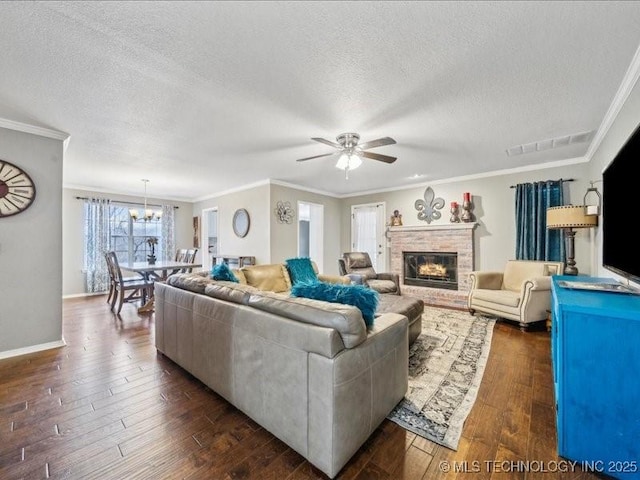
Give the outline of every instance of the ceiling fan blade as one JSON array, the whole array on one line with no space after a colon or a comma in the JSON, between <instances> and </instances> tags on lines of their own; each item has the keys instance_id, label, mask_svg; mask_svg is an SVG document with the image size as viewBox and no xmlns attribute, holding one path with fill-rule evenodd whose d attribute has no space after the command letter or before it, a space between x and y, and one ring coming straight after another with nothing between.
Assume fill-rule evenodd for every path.
<instances>
[{"instance_id":1,"label":"ceiling fan blade","mask_svg":"<svg viewBox=\"0 0 640 480\"><path fill-rule=\"evenodd\" d=\"M378 154L364 151L365 152L358 152L355 154L363 157L380 161L384 162L389 164L395 162L397 158L385 155Z\"/></svg>"},{"instance_id":2,"label":"ceiling fan blade","mask_svg":"<svg viewBox=\"0 0 640 480\"><path fill-rule=\"evenodd\" d=\"M366 142L362 144L358 145L360 149L365 150L371 148L387 145L393 144L397 144L395 140L389 137L384 137L382 138Z\"/></svg>"},{"instance_id":3,"label":"ceiling fan blade","mask_svg":"<svg viewBox=\"0 0 640 480\"><path fill-rule=\"evenodd\" d=\"M323 138L310 138L313 140L330 146L341 149L343 148L340 144L327 140Z\"/></svg>"},{"instance_id":4,"label":"ceiling fan blade","mask_svg":"<svg viewBox=\"0 0 640 480\"><path fill-rule=\"evenodd\" d=\"M310 157L308 157L296 160L299 162L318 158L330 156L334 155L338 152L333 152L331 153L323 154Z\"/></svg>"}]
</instances>

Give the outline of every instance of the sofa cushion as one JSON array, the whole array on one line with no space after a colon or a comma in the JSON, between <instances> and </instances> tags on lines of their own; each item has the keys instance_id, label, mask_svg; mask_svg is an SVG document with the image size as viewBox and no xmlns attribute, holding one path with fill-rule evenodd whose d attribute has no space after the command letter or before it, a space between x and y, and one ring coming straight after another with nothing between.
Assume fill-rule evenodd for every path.
<instances>
[{"instance_id":1,"label":"sofa cushion","mask_svg":"<svg viewBox=\"0 0 640 480\"><path fill-rule=\"evenodd\" d=\"M198 293L204 293L205 287L215 280L210 279L206 271L204 276L199 273L179 273L169 276L166 283L172 286L185 290L192 291Z\"/></svg>"},{"instance_id":2,"label":"sofa cushion","mask_svg":"<svg viewBox=\"0 0 640 480\"><path fill-rule=\"evenodd\" d=\"M346 257L346 261L348 269L359 269L363 268L372 267L371 261L369 255L363 252L350 252Z\"/></svg>"},{"instance_id":3,"label":"sofa cushion","mask_svg":"<svg viewBox=\"0 0 640 480\"><path fill-rule=\"evenodd\" d=\"M397 287L396 283L390 280L369 279L366 284L372 289L382 294L393 293L397 292Z\"/></svg>"},{"instance_id":4,"label":"sofa cushion","mask_svg":"<svg viewBox=\"0 0 640 480\"><path fill-rule=\"evenodd\" d=\"M375 314L378 305L379 295L375 290L359 285L352 285L332 284L321 282L313 283L300 283L293 285L291 292L292 296L308 298L330 302L351 305L355 306L362 312L362 316L367 326L371 326L374 322Z\"/></svg>"},{"instance_id":5,"label":"sofa cushion","mask_svg":"<svg viewBox=\"0 0 640 480\"><path fill-rule=\"evenodd\" d=\"M265 265L260 265L245 267L241 269L246 279L247 284L263 291L270 291L276 293L290 291L291 285L290 279L284 264L267 264Z\"/></svg>"},{"instance_id":6,"label":"sofa cushion","mask_svg":"<svg viewBox=\"0 0 640 480\"><path fill-rule=\"evenodd\" d=\"M520 261L512 260L507 262L503 277L503 288L507 290L520 291L523 283L527 280L536 277L545 276L549 274L549 266L551 265L544 262L532 261Z\"/></svg>"},{"instance_id":7,"label":"sofa cushion","mask_svg":"<svg viewBox=\"0 0 640 480\"><path fill-rule=\"evenodd\" d=\"M239 283L237 278L226 263L222 263L213 266L211 273L211 277L215 280L228 281Z\"/></svg>"},{"instance_id":8,"label":"sofa cushion","mask_svg":"<svg viewBox=\"0 0 640 480\"><path fill-rule=\"evenodd\" d=\"M504 290L476 289L471 292L474 300L480 300L510 307L517 307L520 303L520 291Z\"/></svg>"},{"instance_id":9,"label":"sofa cushion","mask_svg":"<svg viewBox=\"0 0 640 480\"><path fill-rule=\"evenodd\" d=\"M217 281L206 286L204 292L208 296L244 305L248 304L248 302L250 295L259 291L259 290L248 285L245 285L234 282L222 281Z\"/></svg>"},{"instance_id":10,"label":"sofa cushion","mask_svg":"<svg viewBox=\"0 0 640 480\"><path fill-rule=\"evenodd\" d=\"M286 266L293 286L299 283L309 283L318 281L318 276L313 264L309 258L291 258L286 260Z\"/></svg>"},{"instance_id":11,"label":"sofa cushion","mask_svg":"<svg viewBox=\"0 0 640 480\"><path fill-rule=\"evenodd\" d=\"M310 324L333 329L338 332L346 348L352 348L367 340L367 330L360 310L353 306L338 304L334 304L317 300L287 296L270 292L258 292L251 295L248 302L249 306L294 320Z\"/></svg>"},{"instance_id":12,"label":"sofa cushion","mask_svg":"<svg viewBox=\"0 0 640 480\"><path fill-rule=\"evenodd\" d=\"M397 295L380 295L379 304L375 315L381 315L385 313L397 313L405 316L409 319L409 323L421 317L424 312L424 301L420 299L412 297Z\"/></svg>"}]
</instances>

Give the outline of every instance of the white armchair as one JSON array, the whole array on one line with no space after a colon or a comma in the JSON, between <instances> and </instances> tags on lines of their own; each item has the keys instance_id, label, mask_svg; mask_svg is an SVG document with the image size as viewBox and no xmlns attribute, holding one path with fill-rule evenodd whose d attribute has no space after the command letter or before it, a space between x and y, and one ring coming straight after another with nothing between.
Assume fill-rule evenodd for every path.
<instances>
[{"instance_id":1,"label":"white armchair","mask_svg":"<svg viewBox=\"0 0 640 480\"><path fill-rule=\"evenodd\" d=\"M546 320L551 306L551 276L563 274L564 266L563 262L539 261L509 260L503 272L487 272L475 271L470 273L471 288L468 298L468 309L473 316L476 311L485 313L498 317L518 322L522 331L526 331L531 323Z\"/></svg>"}]
</instances>

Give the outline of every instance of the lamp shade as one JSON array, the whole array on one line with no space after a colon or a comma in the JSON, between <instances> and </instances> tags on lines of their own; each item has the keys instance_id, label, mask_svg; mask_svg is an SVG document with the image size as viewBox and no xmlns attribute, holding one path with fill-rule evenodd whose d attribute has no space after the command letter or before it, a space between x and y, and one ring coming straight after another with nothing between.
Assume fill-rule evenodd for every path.
<instances>
[{"instance_id":1,"label":"lamp shade","mask_svg":"<svg viewBox=\"0 0 640 480\"><path fill-rule=\"evenodd\" d=\"M336 164L336 168L344 170L348 169L353 170L357 168L362 164L362 160L356 155L355 155L345 153L341 155Z\"/></svg>"},{"instance_id":2,"label":"lamp shade","mask_svg":"<svg viewBox=\"0 0 640 480\"><path fill-rule=\"evenodd\" d=\"M553 229L570 228L591 228L598 225L598 215L586 215L584 206L563 205L565 206L560 206L548 208L547 211L546 218L547 228Z\"/></svg>"}]
</instances>

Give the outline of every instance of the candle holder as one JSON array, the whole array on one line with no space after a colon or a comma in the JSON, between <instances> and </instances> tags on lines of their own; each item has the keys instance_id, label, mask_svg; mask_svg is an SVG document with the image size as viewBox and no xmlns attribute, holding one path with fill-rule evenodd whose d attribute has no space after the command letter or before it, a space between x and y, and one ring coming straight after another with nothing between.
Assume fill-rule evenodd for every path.
<instances>
[{"instance_id":1,"label":"candle holder","mask_svg":"<svg viewBox=\"0 0 640 480\"><path fill-rule=\"evenodd\" d=\"M472 206L470 195L469 193L464 193L464 199L462 204L463 212L461 218L462 222L468 223L473 221Z\"/></svg>"},{"instance_id":2,"label":"candle holder","mask_svg":"<svg viewBox=\"0 0 640 480\"><path fill-rule=\"evenodd\" d=\"M459 213L459 205L456 201L451 203L450 211L451 215L450 220L451 223L458 223L460 222Z\"/></svg>"}]
</instances>

